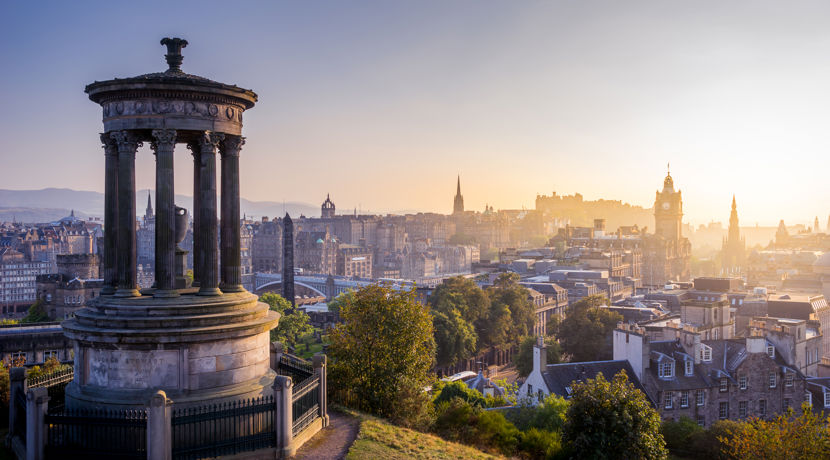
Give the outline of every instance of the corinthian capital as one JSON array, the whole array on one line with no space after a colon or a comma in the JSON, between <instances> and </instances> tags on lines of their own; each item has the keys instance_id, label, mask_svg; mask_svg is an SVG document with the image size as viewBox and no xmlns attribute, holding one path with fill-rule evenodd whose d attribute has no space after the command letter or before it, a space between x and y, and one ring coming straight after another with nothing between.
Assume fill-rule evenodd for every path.
<instances>
[{"instance_id":1,"label":"corinthian capital","mask_svg":"<svg viewBox=\"0 0 830 460\"><path fill-rule=\"evenodd\" d=\"M202 153L215 153L220 144L224 139L224 134L209 131L205 131L199 135L197 141L200 147Z\"/></svg>"},{"instance_id":2,"label":"corinthian capital","mask_svg":"<svg viewBox=\"0 0 830 460\"><path fill-rule=\"evenodd\" d=\"M153 150L157 149L159 145L167 146L171 146L175 145L176 139L176 131L169 129L155 129L152 131L153 143Z\"/></svg>"},{"instance_id":3,"label":"corinthian capital","mask_svg":"<svg viewBox=\"0 0 830 460\"><path fill-rule=\"evenodd\" d=\"M222 156L238 156L242 147L245 143L245 138L240 136L226 136L222 148Z\"/></svg>"},{"instance_id":4,"label":"corinthian capital","mask_svg":"<svg viewBox=\"0 0 830 460\"><path fill-rule=\"evenodd\" d=\"M110 133L110 137L116 142L119 151L130 152L135 153L136 150L143 145L136 134L130 131L124 130L120 131L115 131Z\"/></svg>"},{"instance_id":5,"label":"corinthian capital","mask_svg":"<svg viewBox=\"0 0 830 460\"><path fill-rule=\"evenodd\" d=\"M100 139L103 147L105 151L105 155L117 155L117 145L115 141L111 137L109 133L100 133Z\"/></svg>"}]
</instances>

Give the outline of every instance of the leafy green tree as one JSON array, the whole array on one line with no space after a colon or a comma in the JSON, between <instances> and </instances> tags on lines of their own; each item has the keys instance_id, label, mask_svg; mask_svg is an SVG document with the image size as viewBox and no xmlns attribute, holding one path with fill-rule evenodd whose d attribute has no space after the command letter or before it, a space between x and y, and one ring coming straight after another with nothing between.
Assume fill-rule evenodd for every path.
<instances>
[{"instance_id":1,"label":"leafy green tree","mask_svg":"<svg viewBox=\"0 0 830 460\"><path fill-rule=\"evenodd\" d=\"M514 357L513 361L520 377L526 377L533 370L533 348L536 343L536 337L532 336L526 336L521 339L518 352ZM554 337L545 337L545 343L547 352L546 357L548 364L556 364L562 362L561 351L559 344Z\"/></svg>"},{"instance_id":2,"label":"leafy green tree","mask_svg":"<svg viewBox=\"0 0 830 460\"><path fill-rule=\"evenodd\" d=\"M457 310L463 319L474 325L477 336L481 335L481 330L485 327L489 310L490 300L485 291L478 286L474 280L459 276L446 279L438 286L430 296L428 301L433 310L447 314Z\"/></svg>"},{"instance_id":3,"label":"leafy green tree","mask_svg":"<svg viewBox=\"0 0 830 460\"><path fill-rule=\"evenodd\" d=\"M261 295L259 299L262 302L268 304L271 310L276 311L281 314L286 310L291 309L292 307L291 303L280 295L272 292L266 292Z\"/></svg>"},{"instance_id":4,"label":"leafy green tree","mask_svg":"<svg viewBox=\"0 0 830 460\"><path fill-rule=\"evenodd\" d=\"M484 395L476 390L469 388L463 381L458 381L444 384L433 401L435 405L444 402L448 402L455 398L459 398L474 406L483 407L487 407L487 401Z\"/></svg>"},{"instance_id":5,"label":"leafy green tree","mask_svg":"<svg viewBox=\"0 0 830 460\"><path fill-rule=\"evenodd\" d=\"M268 292L261 295L259 300L269 305L270 309L278 312L281 316L277 327L271 331L271 341L279 341L289 346L294 347L300 338L313 332L313 328L310 324L310 317L304 312L292 307L290 303L280 295Z\"/></svg>"},{"instance_id":6,"label":"leafy green tree","mask_svg":"<svg viewBox=\"0 0 830 460\"><path fill-rule=\"evenodd\" d=\"M431 407L428 395L422 389L430 384L435 352L432 319L427 307L417 302L414 291L397 291L381 285L370 285L356 292L353 299L347 298L341 307L340 314L342 322L335 327L330 335L331 344L327 352L332 360L330 377L332 382L330 388L339 389L341 402L363 411L392 419L405 425L416 426L425 419Z\"/></svg>"},{"instance_id":7,"label":"leafy green tree","mask_svg":"<svg viewBox=\"0 0 830 460\"><path fill-rule=\"evenodd\" d=\"M741 460L748 459L825 459L830 458L830 417L824 418L811 410L809 405L805 403L798 417L791 407L786 414L782 414L769 421L755 418L734 426L730 436L724 436L719 439L725 446L725 453L732 458Z\"/></svg>"},{"instance_id":8,"label":"leafy green tree","mask_svg":"<svg viewBox=\"0 0 830 460\"><path fill-rule=\"evenodd\" d=\"M506 332L507 336L501 341L495 342L491 345L500 345L508 342L507 337L512 337L516 338L529 335L532 331L535 320L535 307L529 297L529 291L519 284L519 276L514 273L503 273L494 281L494 285L486 290L492 304L491 311L495 319L505 319L504 310L505 306L509 314L509 324ZM502 338L499 330L498 334L493 334L490 338Z\"/></svg>"},{"instance_id":9,"label":"leafy green tree","mask_svg":"<svg viewBox=\"0 0 830 460\"><path fill-rule=\"evenodd\" d=\"M555 316L548 322L547 330L558 338L563 352L571 356L571 362L606 360L612 358L613 350L613 331L618 323L623 319L621 315L601 306L609 304L605 295L592 295L584 298L572 305L567 317L563 320Z\"/></svg>"},{"instance_id":10,"label":"leafy green tree","mask_svg":"<svg viewBox=\"0 0 830 460\"><path fill-rule=\"evenodd\" d=\"M328 311L339 315L340 309L344 303L350 300L354 300L355 291L351 289L343 292L337 296L327 303Z\"/></svg>"},{"instance_id":11,"label":"leafy green tree","mask_svg":"<svg viewBox=\"0 0 830 460\"><path fill-rule=\"evenodd\" d=\"M693 420L687 416L683 416L678 421L670 420L662 422L661 431L665 440L667 448L674 454L689 456L694 455L695 451L693 441L704 429Z\"/></svg>"},{"instance_id":12,"label":"leafy green tree","mask_svg":"<svg viewBox=\"0 0 830 460\"><path fill-rule=\"evenodd\" d=\"M665 459L667 455L664 438L660 432L660 416L648 401L644 394L628 381L626 373L622 370L609 382L599 373L595 379L590 379L585 382L572 384L573 393L567 412L563 435L564 440L569 443L569 448L583 458L606 459Z\"/></svg>"},{"instance_id":13,"label":"leafy green tree","mask_svg":"<svg viewBox=\"0 0 830 460\"><path fill-rule=\"evenodd\" d=\"M456 309L448 312L436 311L433 316L433 324L435 340L437 349L436 355L437 365L442 366L452 365L473 355L476 351L477 336L472 325L464 319Z\"/></svg>"},{"instance_id":14,"label":"leafy green tree","mask_svg":"<svg viewBox=\"0 0 830 460\"><path fill-rule=\"evenodd\" d=\"M26 316L19 321L22 323L30 323L47 322L51 320L48 315L46 310L46 306L42 299L38 299L35 303L31 305L28 311Z\"/></svg>"}]
</instances>

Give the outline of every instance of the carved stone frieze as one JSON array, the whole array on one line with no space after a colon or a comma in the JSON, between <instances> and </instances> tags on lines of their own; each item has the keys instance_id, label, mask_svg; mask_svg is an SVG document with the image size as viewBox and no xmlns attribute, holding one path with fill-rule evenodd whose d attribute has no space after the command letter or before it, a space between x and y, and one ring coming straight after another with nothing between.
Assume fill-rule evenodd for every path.
<instances>
[{"instance_id":1,"label":"carved stone frieze","mask_svg":"<svg viewBox=\"0 0 830 460\"><path fill-rule=\"evenodd\" d=\"M103 118L106 122L107 118L127 116L140 116L174 114L203 119L217 119L238 124L242 124L242 113L244 109L238 105L218 103L206 101L196 101L149 99L142 99L138 100L121 100L103 103Z\"/></svg>"}]
</instances>

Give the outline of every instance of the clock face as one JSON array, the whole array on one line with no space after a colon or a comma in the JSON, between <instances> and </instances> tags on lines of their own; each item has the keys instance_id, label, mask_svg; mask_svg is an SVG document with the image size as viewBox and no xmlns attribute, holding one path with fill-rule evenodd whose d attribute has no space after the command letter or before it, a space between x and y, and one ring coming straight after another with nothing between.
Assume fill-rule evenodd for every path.
<instances>
[{"instance_id":1,"label":"clock face","mask_svg":"<svg viewBox=\"0 0 830 460\"><path fill-rule=\"evenodd\" d=\"M665 201L667 202L663 202L662 207L664 210L668 210L670 207L671 206L669 202Z\"/></svg>"}]
</instances>

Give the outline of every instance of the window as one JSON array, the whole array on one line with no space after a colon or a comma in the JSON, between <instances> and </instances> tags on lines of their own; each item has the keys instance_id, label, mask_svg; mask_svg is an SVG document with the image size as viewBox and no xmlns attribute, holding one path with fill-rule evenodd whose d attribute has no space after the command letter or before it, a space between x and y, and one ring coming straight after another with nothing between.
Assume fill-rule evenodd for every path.
<instances>
[{"instance_id":1,"label":"window","mask_svg":"<svg viewBox=\"0 0 830 460\"><path fill-rule=\"evenodd\" d=\"M785 386L788 387L792 387L794 382L794 374L792 373L786 373L785 376Z\"/></svg>"},{"instance_id":2,"label":"window","mask_svg":"<svg viewBox=\"0 0 830 460\"><path fill-rule=\"evenodd\" d=\"M542 389L538 389L537 392L537 397L540 402L544 400L544 393Z\"/></svg>"},{"instance_id":3,"label":"window","mask_svg":"<svg viewBox=\"0 0 830 460\"><path fill-rule=\"evenodd\" d=\"M667 409L672 409L673 407L673 392L669 391L666 391L664 395L664 408Z\"/></svg>"},{"instance_id":4,"label":"window","mask_svg":"<svg viewBox=\"0 0 830 460\"><path fill-rule=\"evenodd\" d=\"M766 349L769 357L774 358L775 356L775 350L774 346L770 345L768 345Z\"/></svg>"},{"instance_id":5,"label":"window","mask_svg":"<svg viewBox=\"0 0 830 460\"><path fill-rule=\"evenodd\" d=\"M728 402L720 402L719 405L719 418L722 419L727 419L728 417Z\"/></svg>"},{"instance_id":6,"label":"window","mask_svg":"<svg viewBox=\"0 0 830 460\"><path fill-rule=\"evenodd\" d=\"M783 403L783 410L786 411L791 405L791 399L789 398L784 398Z\"/></svg>"},{"instance_id":7,"label":"window","mask_svg":"<svg viewBox=\"0 0 830 460\"><path fill-rule=\"evenodd\" d=\"M681 407L685 408L689 406L689 390L685 390L681 392L680 405Z\"/></svg>"},{"instance_id":8,"label":"window","mask_svg":"<svg viewBox=\"0 0 830 460\"><path fill-rule=\"evenodd\" d=\"M693 375L693 366L694 362L690 359L686 359L684 362L685 368L685 376L689 376Z\"/></svg>"},{"instance_id":9,"label":"window","mask_svg":"<svg viewBox=\"0 0 830 460\"><path fill-rule=\"evenodd\" d=\"M739 418L743 418L747 417L747 401L740 401L739 404Z\"/></svg>"},{"instance_id":10,"label":"window","mask_svg":"<svg viewBox=\"0 0 830 460\"><path fill-rule=\"evenodd\" d=\"M529 385L528 383L527 392L528 395L532 395L533 393L533 387L530 383Z\"/></svg>"},{"instance_id":11,"label":"window","mask_svg":"<svg viewBox=\"0 0 830 460\"><path fill-rule=\"evenodd\" d=\"M705 417L703 416L698 416L697 419L697 424L702 427L705 427Z\"/></svg>"},{"instance_id":12,"label":"window","mask_svg":"<svg viewBox=\"0 0 830 460\"><path fill-rule=\"evenodd\" d=\"M719 391L722 392L727 392L728 390L728 380L725 378L721 378L720 380L720 384Z\"/></svg>"},{"instance_id":13,"label":"window","mask_svg":"<svg viewBox=\"0 0 830 460\"><path fill-rule=\"evenodd\" d=\"M701 344L701 360L705 362L711 362L712 360L712 348L704 344Z\"/></svg>"},{"instance_id":14,"label":"window","mask_svg":"<svg viewBox=\"0 0 830 460\"><path fill-rule=\"evenodd\" d=\"M805 391L804 401L810 406L812 406L812 393L808 391L806 393Z\"/></svg>"},{"instance_id":15,"label":"window","mask_svg":"<svg viewBox=\"0 0 830 460\"><path fill-rule=\"evenodd\" d=\"M762 399L758 401L758 412L759 416L763 416L762 417L766 415L766 400Z\"/></svg>"},{"instance_id":16,"label":"window","mask_svg":"<svg viewBox=\"0 0 830 460\"><path fill-rule=\"evenodd\" d=\"M829 391L826 387L824 390L824 407L830 407L830 389Z\"/></svg>"},{"instance_id":17,"label":"window","mask_svg":"<svg viewBox=\"0 0 830 460\"><path fill-rule=\"evenodd\" d=\"M705 403L705 394L704 390L697 390L696 395L696 405L699 406L703 406Z\"/></svg>"},{"instance_id":18,"label":"window","mask_svg":"<svg viewBox=\"0 0 830 460\"><path fill-rule=\"evenodd\" d=\"M674 371L674 361L669 359L664 362L660 362L658 369L658 376L662 378L669 378L673 377Z\"/></svg>"},{"instance_id":19,"label":"window","mask_svg":"<svg viewBox=\"0 0 830 460\"><path fill-rule=\"evenodd\" d=\"M44 362L52 358L58 359L58 351L56 350L48 350L43 352L43 358Z\"/></svg>"},{"instance_id":20,"label":"window","mask_svg":"<svg viewBox=\"0 0 830 460\"><path fill-rule=\"evenodd\" d=\"M27 362L27 353L25 352L18 352L14 353L11 353L11 360L13 364L17 361L23 361L23 363Z\"/></svg>"},{"instance_id":21,"label":"window","mask_svg":"<svg viewBox=\"0 0 830 460\"><path fill-rule=\"evenodd\" d=\"M746 390L748 385L748 377L746 376L740 376L739 379L739 388L742 390Z\"/></svg>"},{"instance_id":22,"label":"window","mask_svg":"<svg viewBox=\"0 0 830 460\"><path fill-rule=\"evenodd\" d=\"M713 332L713 339L718 341L719 331L718 329L714 329Z\"/></svg>"},{"instance_id":23,"label":"window","mask_svg":"<svg viewBox=\"0 0 830 460\"><path fill-rule=\"evenodd\" d=\"M775 373L774 372L770 372L768 377L769 383L769 388L775 388L776 386L777 381L777 377Z\"/></svg>"}]
</instances>

